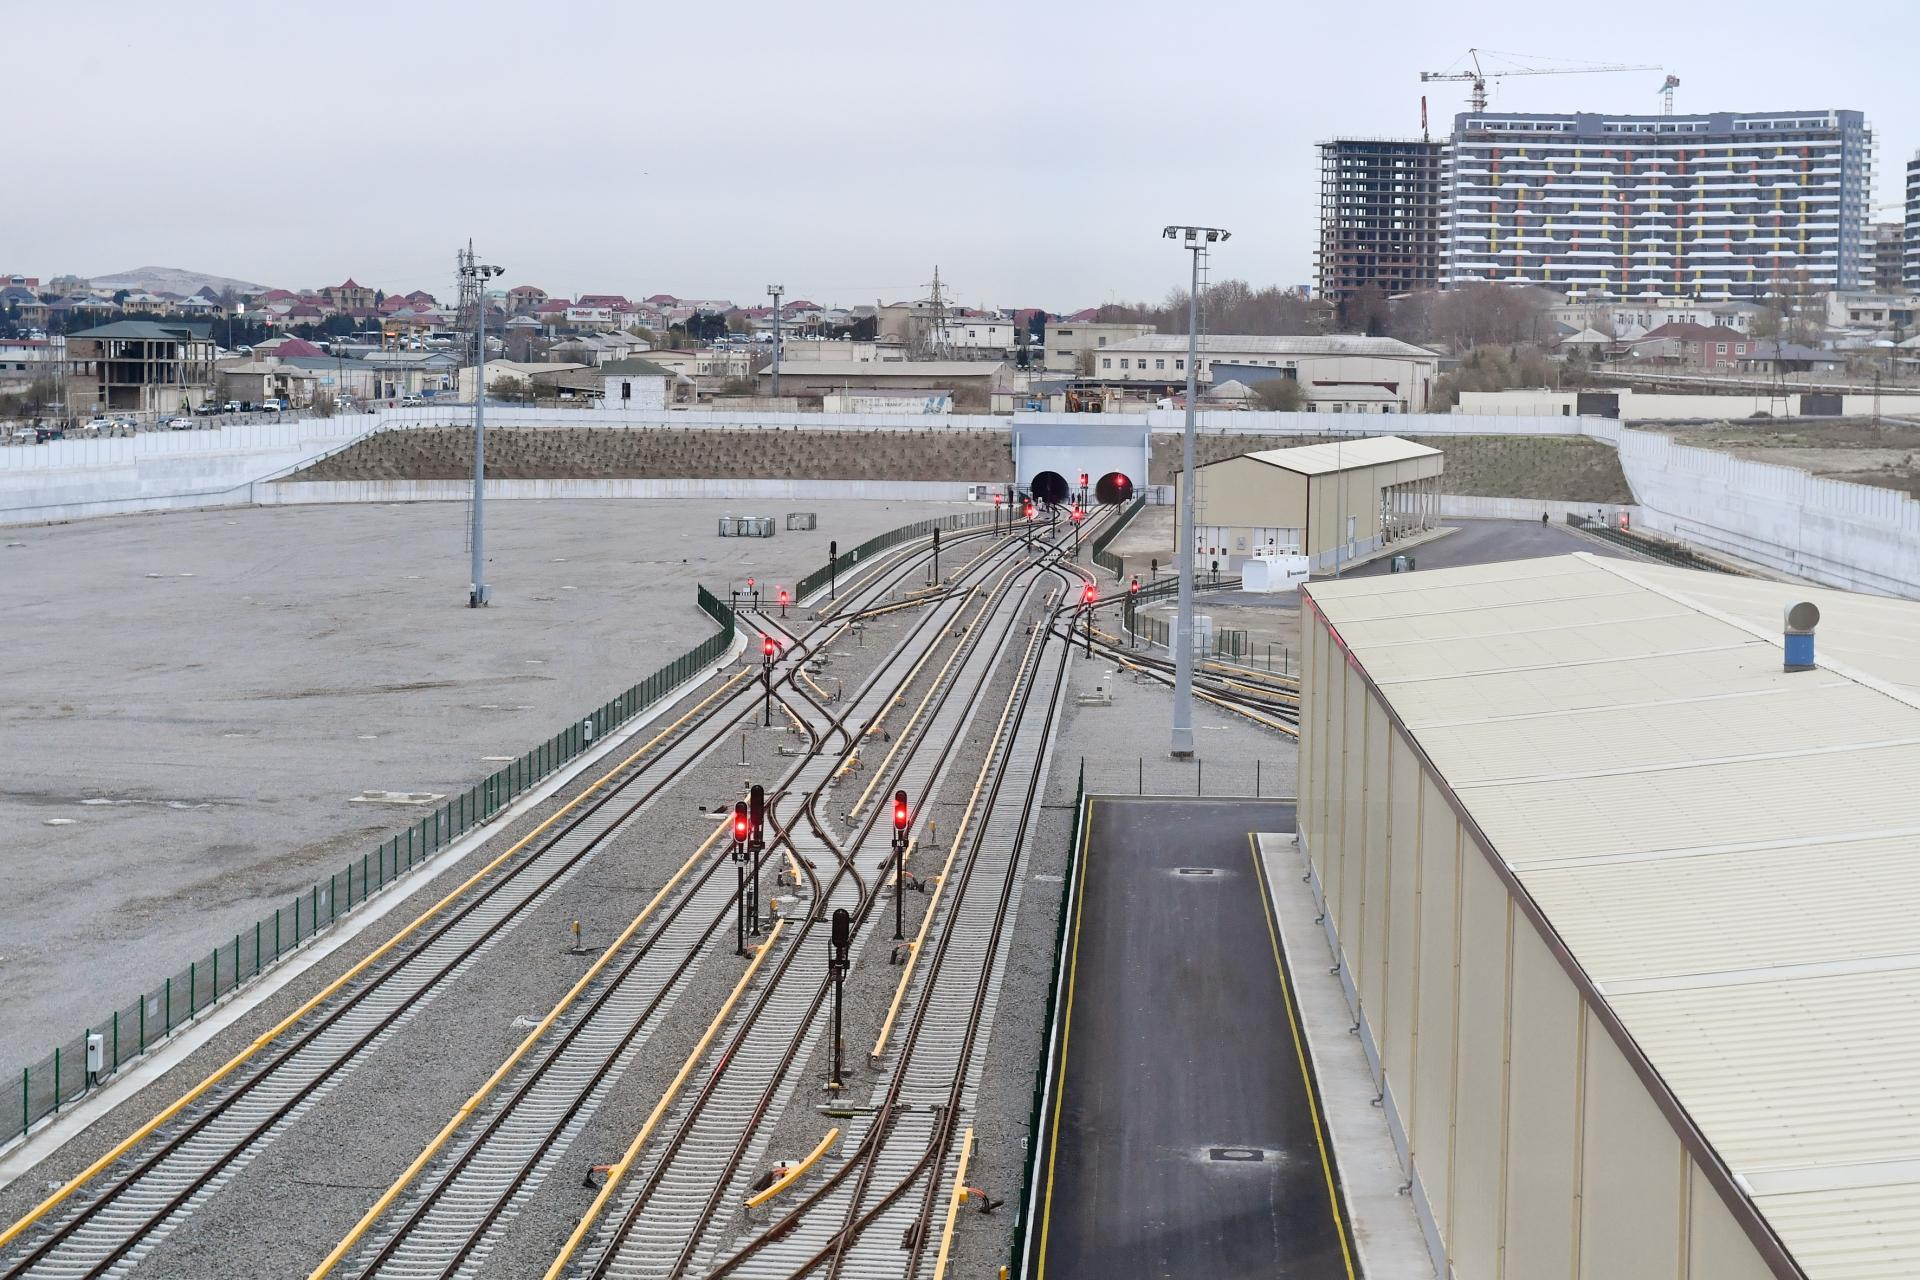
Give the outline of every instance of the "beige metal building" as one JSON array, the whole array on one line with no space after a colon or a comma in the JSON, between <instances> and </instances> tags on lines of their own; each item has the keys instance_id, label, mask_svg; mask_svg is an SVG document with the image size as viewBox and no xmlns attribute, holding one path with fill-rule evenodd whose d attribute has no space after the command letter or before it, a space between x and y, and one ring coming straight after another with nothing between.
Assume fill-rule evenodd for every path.
<instances>
[{"instance_id":1,"label":"beige metal building","mask_svg":"<svg viewBox=\"0 0 1920 1280\"><path fill-rule=\"evenodd\" d=\"M1376 550L1390 540L1432 524L1443 464L1442 451L1395 436L1375 436L1300 447L1260 451L1199 466L1195 508L1196 540L1203 568L1216 558L1224 571L1265 548L1308 555L1316 572ZM1176 498L1185 479L1176 476Z\"/></svg>"},{"instance_id":2,"label":"beige metal building","mask_svg":"<svg viewBox=\"0 0 1920 1280\"><path fill-rule=\"evenodd\" d=\"M1302 590L1305 649L1299 832L1326 929L1439 1272L1466 1280L1859 1278L1920 1276L1920 800L1920 604L1578 555L1311 584ZM1812 670L1784 670L1782 609L1805 599L1821 610Z\"/></svg>"}]
</instances>

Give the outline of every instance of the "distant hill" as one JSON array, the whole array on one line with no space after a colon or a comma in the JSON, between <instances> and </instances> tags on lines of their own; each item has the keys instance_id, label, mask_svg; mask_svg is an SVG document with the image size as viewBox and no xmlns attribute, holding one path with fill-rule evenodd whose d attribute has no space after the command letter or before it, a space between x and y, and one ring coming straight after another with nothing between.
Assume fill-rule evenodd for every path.
<instances>
[{"instance_id":1,"label":"distant hill","mask_svg":"<svg viewBox=\"0 0 1920 1280\"><path fill-rule=\"evenodd\" d=\"M172 267L144 266L135 269L92 277L90 283L97 288L140 290L155 292L166 291L189 296L207 286L217 293L229 287L237 291L258 291L264 286L237 279Z\"/></svg>"}]
</instances>

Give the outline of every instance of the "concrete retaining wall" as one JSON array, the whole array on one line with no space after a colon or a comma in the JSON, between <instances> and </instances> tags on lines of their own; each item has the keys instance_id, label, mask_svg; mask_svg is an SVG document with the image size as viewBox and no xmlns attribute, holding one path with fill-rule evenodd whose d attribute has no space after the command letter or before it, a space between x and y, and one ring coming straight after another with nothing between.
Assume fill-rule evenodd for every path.
<instances>
[{"instance_id":1,"label":"concrete retaining wall","mask_svg":"<svg viewBox=\"0 0 1920 1280\"><path fill-rule=\"evenodd\" d=\"M1740 420L1760 414L1776 417L1800 414L1802 395L1813 389L1788 384L1782 396L1748 392L1650 393L1623 387L1594 388L1606 392L1618 392L1621 421L1700 420ZM1459 408L1476 415L1553 415L1573 412L1577 393L1517 389L1491 392L1462 392ZM1888 392L1879 397L1879 411L1886 414L1920 413L1920 394ZM1852 393L1841 396L1844 415L1865 416L1874 413L1875 397L1870 393Z\"/></svg>"},{"instance_id":2,"label":"concrete retaining wall","mask_svg":"<svg viewBox=\"0 0 1920 1280\"><path fill-rule=\"evenodd\" d=\"M972 496L968 484L951 482L761 480L718 479L489 479L485 490L490 499L520 500L573 499L664 499L689 498L788 501L847 499L940 502L968 501ZM471 483L446 480L425 481L383 480L365 481L278 482L254 486L252 500L262 505L463 501L471 497Z\"/></svg>"}]
</instances>

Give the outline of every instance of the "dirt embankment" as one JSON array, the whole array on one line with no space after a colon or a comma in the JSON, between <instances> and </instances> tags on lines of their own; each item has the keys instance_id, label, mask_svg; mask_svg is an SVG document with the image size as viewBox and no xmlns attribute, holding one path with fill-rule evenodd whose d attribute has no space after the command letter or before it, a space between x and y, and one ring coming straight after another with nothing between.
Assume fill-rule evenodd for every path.
<instances>
[{"instance_id":1,"label":"dirt embankment","mask_svg":"<svg viewBox=\"0 0 1920 1280\"><path fill-rule=\"evenodd\" d=\"M1615 450L1606 444L1578 437L1492 436L1411 436L1405 438L1440 449L1445 455L1442 491L1458 495L1611 503L1633 501ZM1203 464L1250 452L1330 441L1335 437L1284 437L1227 434L1199 436L1196 441L1196 461ZM1155 436L1152 475L1155 482L1171 484L1180 460L1179 436Z\"/></svg>"},{"instance_id":2,"label":"dirt embankment","mask_svg":"<svg viewBox=\"0 0 1920 1280\"><path fill-rule=\"evenodd\" d=\"M493 428L486 433L488 476L505 479L705 478L990 481L1011 471L1010 441L1006 432L952 430L847 432L753 429L721 431L565 427L561 428ZM472 474L472 435L469 427L385 430L286 478L291 481L463 479Z\"/></svg>"}]
</instances>

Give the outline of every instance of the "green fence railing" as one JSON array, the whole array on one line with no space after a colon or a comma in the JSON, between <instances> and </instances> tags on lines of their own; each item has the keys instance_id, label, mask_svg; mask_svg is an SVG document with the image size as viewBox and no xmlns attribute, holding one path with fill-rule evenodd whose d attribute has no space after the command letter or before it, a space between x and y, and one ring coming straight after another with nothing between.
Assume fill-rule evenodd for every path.
<instances>
[{"instance_id":1,"label":"green fence railing","mask_svg":"<svg viewBox=\"0 0 1920 1280\"><path fill-rule=\"evenodd\" d=\"M697 606L720 626L720 630L611 699L568 723L564 728L300 895L135 1000L61 1045L37 1063L22 1068L18 1078L18 1107L0 1106L0 1142L4 1142L87 1093L93 1087L215 1006L220 1000L467 832L496 818L519 797L639 713L644 712L727 653L735 634L735 618L729 606L701 586L697 592ZM89 1071L89 1042L97 1035L99 1068Z\"/></svg>"},{"instance_id":2,"label":"green fence railing","mask_svg":"<svg viewBox=\"0 0 1920 1280\"><path fill-rule=\"evenodd\" d=\"M1092 559L1094 563L1114 574L1117 580L1124 574L1124 563L1121 557L1108 553L1106 549L1117 536L1126 528L1145 505L1145 496L1134 499L1110 526L1093 539L1090 545Z\"/></svg>"}]
</instances>

